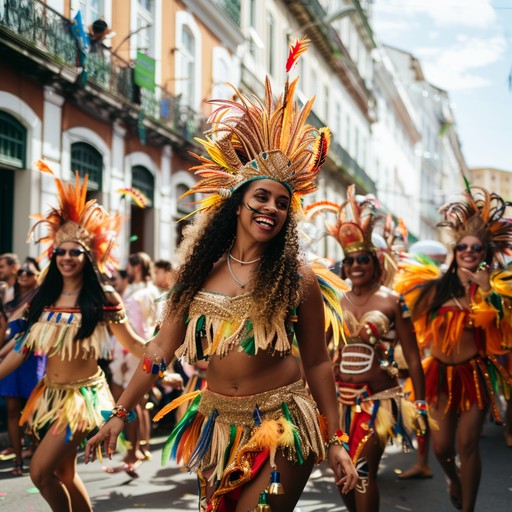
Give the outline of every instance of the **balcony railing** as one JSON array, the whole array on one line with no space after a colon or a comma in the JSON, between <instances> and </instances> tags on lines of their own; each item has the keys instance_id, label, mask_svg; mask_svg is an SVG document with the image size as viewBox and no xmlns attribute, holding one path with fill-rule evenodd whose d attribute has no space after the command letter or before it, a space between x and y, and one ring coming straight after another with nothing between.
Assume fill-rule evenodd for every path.
<instances>
[{"instance_id":1,"label":"balcony railing","mask_svg":"<svg viewBox=\"0 0 512 512\"><path fill-rule=\"evenodd\" d=\"M240 26L241 16L241 0L211 0L213 4L218 6L223 9L230 19L238 26Z\"/></svg>"},{"instance_id":2,"label":"balcony railing","mask_svg":"<svg viewBox=\"0 0 512 512\"><path fill-rule=\"evenodd\" d=\"M103 45L91 45L85 56L86 61L82 70L76 42L71 32L72 21L62 16L39 0L0 0L0 36L3 31L14 36L19 44L42 55L62 68L66 68L76 76L76 81L80 82L80 72L84 83L94 84L109 95L126 103L137 113L142 110L144 116L190 140L201 134L204 123L204 117L185 104L180 99L164 89L157 86L154 92L143 88L139 89L133 82L133 64L125 60Z\"/></svg>"},{"instance_id":3,"label":"balcony railing","mask_svg":"<svg viewBox=\"0 0 512 512\"><path fill-rule=\"evenodd\" d=\"M331 139L331 142L329 150L329 155L334 161L337 167L341 168L350 178L350 180L358 185L363 190L367 193L376 193L376 187L375 183L341 145L337 142ZM308 118L308 122L317 128L320 128L326 126L314 112L310 112Z\"/></svg>"}]
</instances>

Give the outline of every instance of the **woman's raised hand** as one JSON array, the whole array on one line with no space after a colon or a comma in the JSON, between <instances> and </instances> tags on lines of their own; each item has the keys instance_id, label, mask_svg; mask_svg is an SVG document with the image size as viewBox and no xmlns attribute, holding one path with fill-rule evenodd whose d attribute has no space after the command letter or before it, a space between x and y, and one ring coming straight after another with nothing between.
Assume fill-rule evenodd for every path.
<instances>
[{"instance_id":1,"label":"woman's raised hand","mask_svg":"<svg viewBox=\"0 0 512 512\"><path fill-rule=\"evenodd\" d=\"M103 442L103 448L109 459L111 459L116 447L117 439L124 427L124 422L120 417L113 416L103 425L98 433L87 442L84 453L85 457L85 463L87 464L90 460L94 461L98 457L101 461L102 455L101 446Z\"/></svg>"}]
</instances>

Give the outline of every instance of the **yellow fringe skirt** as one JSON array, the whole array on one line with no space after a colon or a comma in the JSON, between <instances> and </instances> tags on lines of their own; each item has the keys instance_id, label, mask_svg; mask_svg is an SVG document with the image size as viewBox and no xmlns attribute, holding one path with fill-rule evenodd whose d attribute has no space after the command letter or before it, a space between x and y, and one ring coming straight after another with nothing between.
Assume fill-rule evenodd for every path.
<instances>
[{"instance_id":1,"label":"yellow fringe skirt","mask_svg":"<svg viewBox=\"0 0 512 512\"><path fill-rule=\"evenodd\" d=\"M278 449L288 461L301 464L313 454L316 464L325 459L325 445L327 434L326 423L319 414L315 403L309 395L301 380L289 385L254 395L244 396L228 396L219 394L207 389L190 393L175 400L155 416L155 422L185 401L194 401L170 435L164 447L162 458L163 465L171 457L178 462L183 462L187 469L198 473L201 491L201 510L212 511L234 510L243 485L252 479L267 461L276 470L275 459ZM206 475L216 490L206 503Z\"/></svg>"},{"instance_id":2,"label":"yellow fringe skirt","mask_svg":"<svg viewBox=\"0 0 512 512\"><path fill-rule=\"evenodd\" d=\"M19 422L20 426L26 424L31 432L40 440L50 430L53 435L66 431L66 441L71 440L75 432L87 432L91 433L100 427L105 422L100 411L105 410L110 411L114 405L114 401L102 370L98 368L97 373L89 378L64 384L60 384L49 382L46 376L40 381L30 396L24 409Z\"/></svg>"}]
</instances>

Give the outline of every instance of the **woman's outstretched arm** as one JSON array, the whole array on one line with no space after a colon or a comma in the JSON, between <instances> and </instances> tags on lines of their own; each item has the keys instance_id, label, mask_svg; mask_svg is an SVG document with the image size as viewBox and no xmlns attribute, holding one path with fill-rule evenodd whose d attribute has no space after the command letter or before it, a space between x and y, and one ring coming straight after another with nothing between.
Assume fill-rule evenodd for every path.
<instances>
[{"instance_id":1,"label":"woman's outstretched arm","mask_svg":"<svg viewBox=\"0 0 512 512\"><path fill-rule=\"evenodd\" d=\"M85 450L85 463L96 458L98 449L103 445L105 453L110 457L114 453L118 436L124 428L124 422L122 416L122 410L128 412L133 410L158 377L158 373L151 373L151 367L158 368L162 361L167 362L172 360L175 352L184 339L186 327L184 319L175 315L171 315L165 319L158 334L145 346L145 354L133 376L117 402L116 406L122 408L119 415L113 415L103 426L97 434L88 441Z\"/></svg>"}]
</instances>

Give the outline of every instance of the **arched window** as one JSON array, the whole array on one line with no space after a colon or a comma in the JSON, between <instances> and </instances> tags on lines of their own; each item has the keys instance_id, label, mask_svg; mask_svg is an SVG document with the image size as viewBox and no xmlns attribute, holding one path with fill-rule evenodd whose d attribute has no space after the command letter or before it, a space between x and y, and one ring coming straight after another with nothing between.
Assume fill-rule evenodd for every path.
<instances>
[{"instance_id":1,"label":"arched window","mask_svg":"<svg viewBox=\"0 0 512 512\"><path fill-rule=\"evenodd\" d=\"M143 251L153 255L154 243L155 219L154 201L155 189L155 179L152 173L145 167L141 165L136 165L131 168L132 182L132 187L137 189L148 199L148 205L144 208L140 208L132 202L130 210L130 252Z\"/></svg>"},{"instance_id":2,"label":"arched window","mask_svg":"<svg viewBox=\"0 0 512 512\"><path fill-rule=\"evenodd\" d=\"M96 149L89 144L82 142L78 142L71 145L71 170L73 174L77 169L81 177L88 173L88 186L89 190L102 191L103 156Z\"/></svg>"},{"instance_id":3,"label":"arched window","mask_svg":"<svg viewBox=\"0 0 512 512\"><path fill-rule=\"evenodd\" d=\"M181 48L182 54L182 67L180 75L184 81L186 81L187 86L183 88L183 101L186 106L194 106L193 87L195 83L195 59L196 45L194 35L188 26L184 26L182 32L182 44Z\"/></svg>"},{"instance_id":4,"label":"arched window","mask_svg":"<svg viewBox=\"0 0 512 512\"><path fill-rule=\"evenodd\" d=\"M0 164L21 169L25 169L26 157L26 130L20 122L11 115L4 112L0 111Z\"/></svg>"},{"instance_id":5,"label":"arched window","mask_svg":"<svg viewBox=\"0 0 512 512\"><path fill-rule=\"evenodd\" d=\"M150 171L143 166L138 165L132 168L132 186L137 189L148 199L149 203L146 207L152 207L154 203L154 177Z\"/></svg>"}]
</instances>

